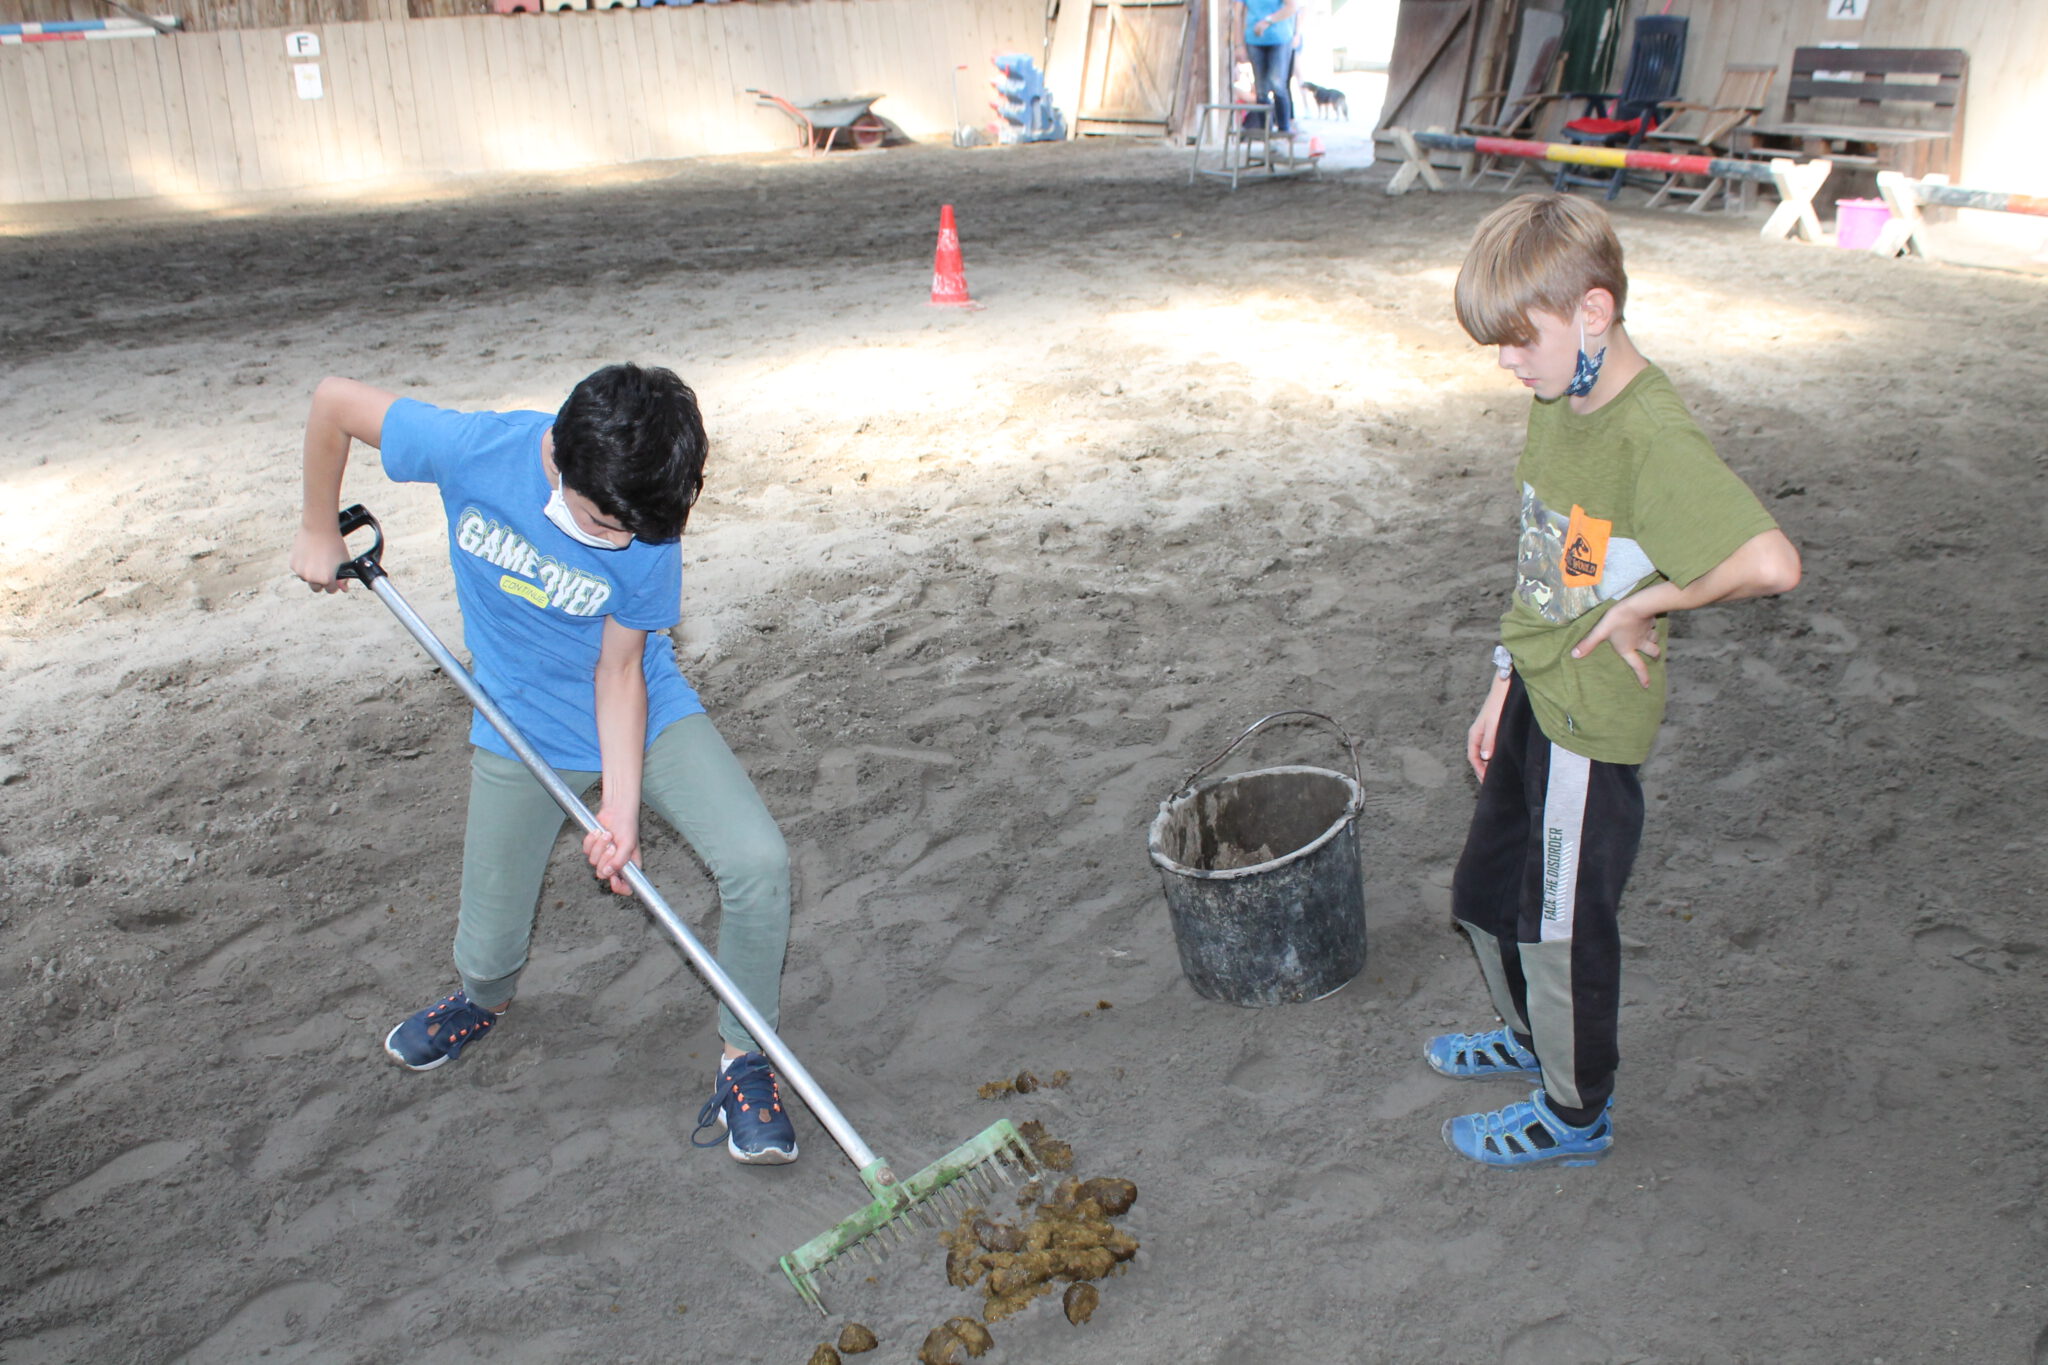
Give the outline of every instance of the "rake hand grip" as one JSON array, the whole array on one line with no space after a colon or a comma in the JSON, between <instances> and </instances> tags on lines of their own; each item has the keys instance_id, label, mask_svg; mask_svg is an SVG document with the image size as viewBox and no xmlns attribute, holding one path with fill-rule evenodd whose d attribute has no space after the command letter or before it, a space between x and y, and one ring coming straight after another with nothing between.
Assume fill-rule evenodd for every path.
<instances>
[{"instance_id":1,"label":"rake hand grip","mask_svg":"<svg viewBox=\"0 0 2048 1365\"><path fill-rule=\"evenodd\" d=\"M355 504L339 513L339 529L344 540L353 533L366 527L372 531L373 543L369 550L341 564L337 569L337 578L351 578L373 587L376 579L385 575L380 563L384 541L379 523L363 504Z\"/></svg>"}]
</instances>

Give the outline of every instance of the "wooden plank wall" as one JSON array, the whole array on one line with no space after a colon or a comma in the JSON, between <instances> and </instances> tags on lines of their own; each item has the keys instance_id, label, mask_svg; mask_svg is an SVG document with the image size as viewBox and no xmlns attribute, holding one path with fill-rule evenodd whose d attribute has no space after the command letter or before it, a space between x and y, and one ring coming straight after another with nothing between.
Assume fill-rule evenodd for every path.
<instances>
[{"instance_id":1,"label":"wooden plank wall","mask_svg":"<svg viewBox=\"0 0 2048 1365\"><path fill-rule=\"evenodd\" d=\"M199 0L153 0L148 3L130 6L148 14L172 14L186 32L209 32L225 29L263 27L303 27L311 24L360 21L382 17L373 0ZM0 0L0 23L56 21L105 18L117 13L101 0ZM459 12L472 13L488 11L486 0L422 0L426 3L445 3L463 6ZM407 14L405 0L400 0L396 16Z\"/></svg>"},{"instance_id":2,"label":"wooden plank wall","mask_svg":"<svg viewBox=\"0 0 2048 1365\"><path fill-rule=\"evenodd\" d=\"M915 137L947 137L952 126L951 81L958 63L963 118L985 110L992 53L1018 50L1043 59L1045 0L791 0L773 5L717 5L316 25L323 99L298 99L283 29L225 30L160 38L0 47L0 204L263 192L395 177L581 168L796 146L795 124L777 109L758 107L744 87L768 89L800 102L841 94L885 92L875 109Z\"/></svg>"},{"instance_id":3,"label":"wooden plank wall","mask_svg":"<svg viewBox=\"0 0 2048 1365\"><path fill-rule=\"evenodd\" d=\"M243 28L304 28L308 25L410 18L457 17L492 13L489 0L154 0L148 5L135 5L149 13L174 15L186 32L206 32ZM115 12L102 0L0 0L0 23L104 18ZM593 5L630 7L636 0L592 0ZM781 4L790 0L744 0L748 3ZM678 5L691 0L664 0Z\"/></svg>"},{"instance_id":4,"label":"wooden plank wall","mask_svg":"<svg viewBox=\"0 0 2048 1365\"><path fill-rule=\"evenodd\" d=\"M1864 21L1829 20L1822 0L1670 0L1668 12L1690 16L1689 37L1680 97L1700 101L1710 100L1727 64L1776 61L1779 70L1770 118L1780 112L1793 49L1827 42L1852 41L1867 47L1961 48L1971 57L1965 101L1962 177L1970 184L2017 192L2048 193L2048 155L2042 151L2042 120L2048 116L2048 4L2038 0L1870 0ZM1645 12L1664 12L1667 0L1630 0L1628 19Z\"/></svg>"}]
</instances>

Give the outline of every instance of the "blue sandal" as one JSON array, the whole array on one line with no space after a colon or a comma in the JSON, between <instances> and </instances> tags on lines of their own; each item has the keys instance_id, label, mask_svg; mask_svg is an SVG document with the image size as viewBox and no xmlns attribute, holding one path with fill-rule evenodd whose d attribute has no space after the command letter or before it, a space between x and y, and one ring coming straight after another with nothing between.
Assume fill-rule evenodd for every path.
<instances>
[{"instance_id":1,"label":"blue sandal","mask_svg":"<svg viewBox=\"0 0 2048 1365\"><path fill-rule=\"evenodd\" d=\"M471 1003L460 991L409 1017L388 1034L384 1044L386 1052L401 1065L417 1072L432 1069L458 1057L463 1048L488 1033L498 1020L497 1013Z\"/></svg>"},{"instance_id":2,"label":"blue sandal","mask_svg":"<svg viewBox=\"0 0 2048 1365\"><path fill-rule=\"evenodd\" d=\"M1568 1166L1595 1165L1613 1147L1612 1098L1593 1121L1582 1128L1567 1124L1552 1111L1542 1090L1533 1091L1529 1099L1488 1113L1465 1115L1445 1122L1441 1136L1456 1154L1489 1166L1515 1168L1558 1163Z\"/></svg>"},{"instance_id":3,"label":"blue sandal","mask_svg":"<svg viewBox=\"0 0 2048 1365\"><path fill-rule=\"evenodd\" d=\"M1506 1026L1481 1034L1442 1034L1431 1038L1425 1048L1425 1058L1432 1069L1444 1076L1461 1079L1482 1079L1505 1077L1522 1079L1540 1076L1541 1067L1535 1055L1518 1044L1510 1030Z\"/></svg>"}]
</instances>

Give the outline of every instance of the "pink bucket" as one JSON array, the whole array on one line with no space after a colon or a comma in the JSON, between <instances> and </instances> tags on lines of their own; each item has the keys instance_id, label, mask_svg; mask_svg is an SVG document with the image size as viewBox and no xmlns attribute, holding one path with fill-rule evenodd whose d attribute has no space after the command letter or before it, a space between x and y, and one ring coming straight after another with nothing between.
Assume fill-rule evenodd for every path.
<instances>
[{"instance_id":1,"label":"pink bucket","mask_svg":"<svg viewBox=\"0 0 2048 1365\"><path fill-rule=\"evenodd\" d=\"M1892 217L1889 208L1882 199L1848 199L1837 201L1836 244L1840 248L1856 250L1868 249L1876 240L1883 226Z\"/></svg>"}]
</instances>

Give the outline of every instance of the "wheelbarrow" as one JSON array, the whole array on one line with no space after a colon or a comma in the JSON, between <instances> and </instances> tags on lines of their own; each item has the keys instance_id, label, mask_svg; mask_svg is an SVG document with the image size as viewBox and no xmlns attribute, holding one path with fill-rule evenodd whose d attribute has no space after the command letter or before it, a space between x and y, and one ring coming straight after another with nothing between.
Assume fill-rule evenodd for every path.
<instances>
[{"instance_id":1,"label":"wheelbarrow","mask_svg":"<svg viewBox=\"0 0 2048 1365\"><path fill-rule=\"evenodd\" d=\"M813 155L829 152L836 146L848 146L863 150L871 150L883 146L892 126L872 110L872 105L885 96L878 94L830 98L800 107L782 96L754 88L747 88L746 93L754 94L761 105L771 105L784 111L797 123L801 138L800 146Z\"/></svg>"}]
</instances>

